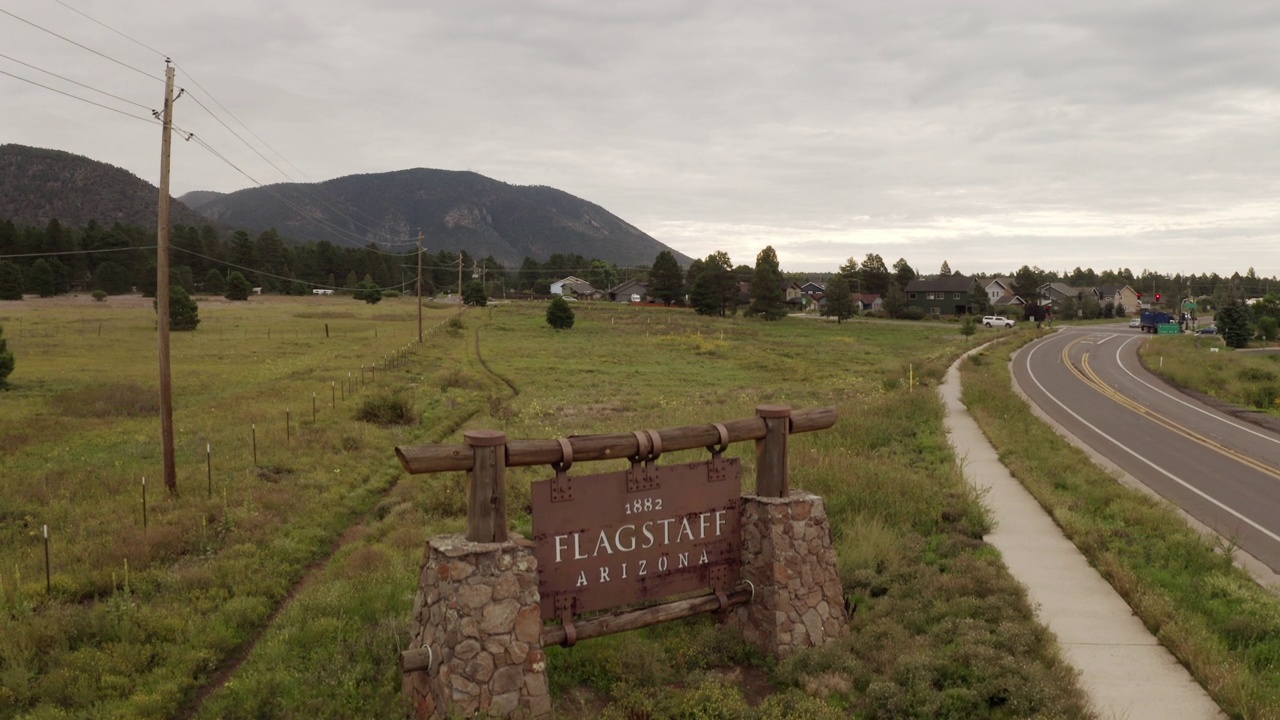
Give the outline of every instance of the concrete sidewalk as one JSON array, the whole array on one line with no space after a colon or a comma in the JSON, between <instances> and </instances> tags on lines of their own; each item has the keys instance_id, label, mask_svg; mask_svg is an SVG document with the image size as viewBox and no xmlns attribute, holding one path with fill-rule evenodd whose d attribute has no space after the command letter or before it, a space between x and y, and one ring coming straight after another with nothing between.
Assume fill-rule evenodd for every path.
<instances>
[{"instance_id":1,"label":"concrete sidewalk","mask_svg":"<svg viewBox=\"0 0 1280 720\"><path fill-rule=\"evenodd\" d=\"M985 503L992 511L996 527L985 539L1000 551L1012 575L1024 585L1040 620L1056 635L1066 660L1079 671L1081 683L1100 719L1225 719L1225 715L1181 664L1155 639L1111 586L1103 580L1033 497L998 460L998 456L960 400L959 361L950 368L939 391L947 409L945 426L966 478L974 486L985 491Z\"/></svg>"}]
</instances>

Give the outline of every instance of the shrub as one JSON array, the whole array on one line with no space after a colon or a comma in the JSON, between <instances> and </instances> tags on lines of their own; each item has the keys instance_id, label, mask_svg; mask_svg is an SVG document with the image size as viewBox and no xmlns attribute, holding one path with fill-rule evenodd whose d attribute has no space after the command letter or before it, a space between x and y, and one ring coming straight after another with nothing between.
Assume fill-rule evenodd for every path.
<instances>
[{"instance_id":1,"label":"shrub","mask_svg":"<svg viewBox=\"0 0 1280 720\"><path fill-rule=\"evenodd\" d=\"M416 423L417 419L414 413L411 401L401 393L391 392L382 392L363 401L357 413L357 419L380 425L410 425Z\"/></svg>"},{"instance_id":2,"label":"shrub","mask_svg":"<svg viewBox=\"0 0 1280 720\"><path fill-rule=\"evenodd\" d=\"M382 299L383 294L380 288L369 279L360 283L353 295L354 299L363 300L369 304L376 304Z\"/></svg>"},{"instance_id":3,"label":"shrub","mask_svg":"<svg viewBox=\"0 0 1280 720\"><path fill-rule=\"evenodd\" d=\"M7 350L7 342L3 337L3 327L0 325L0 389L7 389L7 378L12 372L15 366L15 361L12 352Z\"/></svg>"},{"instance_id":4,"label":"shrub","mask_svg":"<svg viewBox=\"0 0 1280 720\"><path fill-rule=\"evenodd\" d=\"M252 286L244 276L238 272L232 272L227 282L225 295L226 299L234 301L246 301L252 291Z\"/></svg>"},{"instance_id":5,"label":"shrub","mask_svg":"<svg viewBox=\"0 0 1280 720\"><path fill-rule=\"evenodd\" d=\"M1280 322L1275 317L1267 315L1259 318L1257 324L1259 334L1264 341L1271 342L1276 340L1278 334L1280 334Z\"/></svg>"},{"instance_id":6,"label":"shrub","mask_svg":"<svg viewBox=\"0 0 1280 720\"><path fill-rule=\"evenodd\" d=\"M1274 409L1280 396L1280 387L1270 384L1265 385L1261 385L1248 391L1250 402L1255 408L1262 410L1267 410Z\"/></svg>"},{"instance_id":7,"label":"shrub","mask_svg":"<svg viewBox=\"0 0 1280 720\"><path fill-rule=\"evenodd\" d=\"M194 331L200 322L198 315L198 305L188 294L186 290L180 285L176 285L170 288L169 305L170 329L174 331Z\"/></svg>"},{"instance_id":8,"label":"shrub","mask_svg":"<svg viewBox=\"0 0 1280 720\"><path fill-rule=\"evenodd\" d=\"M550 303L546 315L546 322L555 329L571 329L575 321L574 312L563 297L556 297Z\"/></svg>"},{"instance_id":9,"label":"shrub","mask_svg":"<svg viewBox=\"0 0 1280 720\"><path fill-rule=\"evenodd\" d=\"M925 315L923 309L915 306L908 306L903 309L899 315L899 318L909 320L922 320Z\"/></svg>"},{"instance_id":10,"label":"shrub","mask_svg":"<svg viewBox=\"0 0 1280 720\"><path fill-rule=\"evenodd\" d=\"M91 295L94 300L100 302L106 301L107 293L101 289L97 289L92 291Z\"/></svg>"},{"instance_id":11,"label":"shrub","mask_svg":"<svg viewBox=\"0 0 1280 720\"><path fill-rule=\"evenodd\" d=\"M383 298L392 299L401 297L402 293L397 290L383 290L382 293Z\"/></svg>"}]
</instances>

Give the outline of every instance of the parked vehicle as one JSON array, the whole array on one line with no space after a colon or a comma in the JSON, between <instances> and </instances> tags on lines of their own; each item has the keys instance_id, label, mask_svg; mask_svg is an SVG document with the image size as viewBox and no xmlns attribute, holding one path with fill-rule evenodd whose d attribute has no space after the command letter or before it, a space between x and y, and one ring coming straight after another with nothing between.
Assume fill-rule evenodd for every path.
<instances>
[{"instance_id":1,"label":"parked vehicle","mask_svg":"<svg viewBox=\"0 0 1280 720\"><path fill-rule=\"evenodd\" d=\"M1217 329L1215 325L1210 325L1197 330L1198 334L1205 335L1217 335Z\"/></svg>"},{"instance_id":2,"label":"parked vehicle","mask_svg":"<svg viewBox=\"0 0 1280 720\"><path fill-rule=\"evenodd\" d=\"M1014 327L1015 321L1004 316L985 316L982 321L983 325L988 328L998 326L1008 328Z\"/></svg>"},{"instance_id":3,"label":"parked vehicle","mask_svg":"<svg viewBox=\"0 0 1280 720\"><path fill-rule=\"evenodd\" d=\"M1158 325L1173 323L1177 322L1174 316L1169 313L1160 311L1143 311L1140 317L1139 327L1143 332L1158 333Z\"/></svg>"}]
</instances>

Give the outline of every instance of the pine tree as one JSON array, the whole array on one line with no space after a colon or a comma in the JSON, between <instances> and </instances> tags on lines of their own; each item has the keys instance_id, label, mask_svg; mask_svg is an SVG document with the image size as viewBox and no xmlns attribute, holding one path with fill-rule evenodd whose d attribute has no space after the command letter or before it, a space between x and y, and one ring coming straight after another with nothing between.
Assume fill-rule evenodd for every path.
<instances>
[{"instance_id":1,"label":"pine tree","mask_svg":"<svg viewBox=\"0 0 1280 720\"><path fill-rule=\"evenodd\" d=\"M475 279L465 284L462 296L463 301L466 305L478 307L483 307L487 305L487 298L483 284L479 279Z\"/></svg>"},{"instance_id":2,"label":"pine tree","mask_svg":"<svg viewBox=\"0 0 1280 720\"><path fill-rule=\"evenodd\" d=\"M669 306L677 302L682 301L685 293L684 286L684 276L672 252L667 249L658 254L654 261L650 274L650 294Z\"/></svg>"},{"instance_id":3,"label":"pine tree","mask_svg":"<svg viewBox=\"0 0 1280 720\"><path fill-rule=\"evenodd\" d=\"M252 291L252 287L247 279L239 271L233 271L228 279L225 296L227 300L238 301L247 301Z\"/></svg>"},{"instance_id":4,"label":"pine tree","mask_svg":"<svg viewBox=\"0 0 1280 720\"><path fill-rule=\"evenodd\" d=\"M837 273L830 281L827 286L825 292L826 307L825 314L836 318L838 323L856 314L857 301L852 296L845 274Z\"/></svg>"},{"instance_id":5,"label":"pine tree","mask_svg":"<svg viewBox=\"0 0 1280 720\"><path fill-rule=\"evenodd\" d=\"M1226 304L1216 311L1214 321L1227 346L1237 349L1247 347L1252 331L1250 325L1250 312L1248 307L1239 299L1232 297Z\"/></svg>"},{"instance_id":6,"label":"pine tree","mask_svg":"<svg viewBox=\"0 0 1280 720\"><path fill-rule=\"evenodd\" d=\"M180 285L170 287L169 305L170 329L174 331L195 331L200 321L198 315L198 305Z\"/></svg>"},{"instance_id":7,"label":"pine tree","mask_svg":"<svg viewBox=\"0 0 1280 720\"><path fill-rule=\"evenodd\" d=\"M216 269L210 269L207 274L204 281L204 291L211 295L224 295L226 288L222 273Z\"/></svg>"},{"instance_id":8,"label":"pine tree","mask_svg":"<svg viewBox=\"0 0 1280 720\"><path fill-rule=\"evenodd\" d=\"M548 307L546 315L546 322L553 328L558 330L563 329L571 329L575 321L574 313L572 309L564 298L562 296L553 298Z\"/></svg>"},{"instance_id":9,"label":"pine tree","mask_svg":"<svg viewBox=\"0 0 1280 720\"><path fill-rule=\"evenodd\" d=\"M776 252L771 246L767 246L758 254L751 282L751 304L748 313L761 317L766 320L776 320L786 316L784 279L780 270Z\"/></svg>"},{"instance_id":10,"label":"pine tree","mask_svg":"<svg viewBox=\"0 0 1280 720\"><path fill-rule=\"evenodd\" d=\"M21 300L24 292L24 284L21 270L17 265L9 261L0 261L0 300Z\"/></svg>"},{"instance_id":11,"label":"pine tree","mask_svg":"<svg viewBox=\"0 0 1280 720\"><path fill-rule=\"evenodd\" d=\"M42 258L33 263L26 276L26 289L42 298L55 296L55 283L53 271L48 262Z\"/></svg>"}]
</instances>

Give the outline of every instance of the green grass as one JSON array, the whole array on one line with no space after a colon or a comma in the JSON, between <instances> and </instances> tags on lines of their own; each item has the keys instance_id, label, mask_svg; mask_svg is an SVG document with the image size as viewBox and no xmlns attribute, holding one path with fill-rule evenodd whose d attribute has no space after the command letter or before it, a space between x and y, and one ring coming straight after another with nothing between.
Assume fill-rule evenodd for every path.
<instances>
[{"instance_id":1,"label":"green grass","mask_svg":"<svg viewBox=\"0 0 1280 720\"><path fill-rule=\"evenodd\" d=\"M433 311L427 326L443 323L400 369L377 372L383 390L400 392L420 419L416 425L385 427L355 420L357 402L375 395L370 388L328 410L328 384L400 347L416 333L415 307L408 298L371 306L342 299L256 299L247 305L201 304L201 330L174 339L181 496L172 500L153 490L150 526L141 531L137 477L158 477L157 422L130 408L125 382L154 388L154 343L149 314L102 305L29 311L10 342L20 362L0 427L3 544L0 548L0 717L168 717L190 707L198 691L263 625L310 566L342 546L291 598L229 681L199 705L199 717L388 717L400 713L398 654L406 640L424 538L463 529L464 479L460 474L405 477L391 453L394 445L460 441L462 430L488 426L517 439L704 423L752 415L756 404L837 405L842 417L834 429L792 438L793 483L826 496L846 594L857 604L848 639L779 665L756 655L705 618L594 640L549 653L557 712L570 718L639 712L655 697L664 697L652 716L700 717L719 706L724 717L791 716L940 717L1086 717L1078 689L1018 588L980 537L988 520L955 468L932 386L965 343L955 328L899 323L717 320L682 311L579 303L575 328L558 333L545 326L545 305L502 305L466 314L460 328L444 323L448 310ZM527 527L529 482L549 476L550 468L519 468L507 473L510 524ZM55 589L45 597L38 527L48 521L55 529ZM214 445L215 497L204 497L204 443ZM97 386L114 386L100 410L64 416L66 407L86 407ZM249 423L258 423L259 469L249 458ZM752 478L753 449L741 443L732 449ZM663 459L677 463L707 456L692 450ZM321 392L317 422L310 419L311 392ZM296 423L285 446L284 407Z\"/></svg>"},{"instance_id":2,"label":"green grass","mask_svg":"<svg viewBox=\"0 0 1280 720\"><path fill-rule=\"evenodd\" d=\"M1067 534L1164 644L1187 667L1232 718L1280 718L1280 600L1232 564L1225 541L1216 545L1189 528L1171 506L1124 486L1088 460L1087 456L1038 420L1011 388L1007 364L1013 346L1004 344L963 365L964 401L1000 454L1001 460L1044 506Z\"/></svg>"},{"instance_id":3,"label":"green grass","mask_svg":"<svg viewBox=\"0 0 1280 720\"><path fill-rule=\"evenodd\" d=\"M1280 352L1242 352L1226 347L1219 336L1182 335L1178 336L1157 336L1144 343L1139 352L1145 366L1177 386L1190 389L1235 405L1280 416Z\"/></svg>"}]
</instances>

